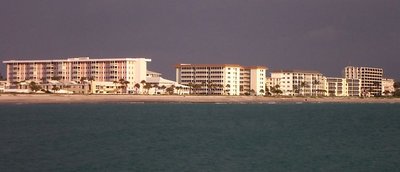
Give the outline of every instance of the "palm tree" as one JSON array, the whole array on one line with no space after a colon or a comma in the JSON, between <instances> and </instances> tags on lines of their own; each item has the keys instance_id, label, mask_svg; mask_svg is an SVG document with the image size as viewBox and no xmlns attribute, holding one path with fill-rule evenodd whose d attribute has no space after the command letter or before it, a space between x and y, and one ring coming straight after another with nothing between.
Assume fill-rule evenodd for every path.
<instances>
[{"instance_id":1,"label":"palm tree","mask_svg":"<svg viewBox=\"0 0 400 172\"><path fill-rule=\"evenodd\" d=\"M299 86L297 85L293 85L293 92L297 94L294 95L298 95L300 92Z\"/></svg>"},{"instance_id":2,"label":"palm tree","mask_svg":"<svg viewBox=\"0 0 400 172\"><path fill-rule=\"evenodd\" d=\"M187 86L189 86L189 94L192 94L193 84L191 81Z\"/></svg>"},{"instance_id":3,"label":"palm tree","mask_svg":"<svg viewBox=\"0 0 400 172\"><path fill-rule=\"evenodd\" d=\"M36 92L42 89L41 86L37 85L33 80L31 83L30 81L29 87L32 91Z\"/></svg>"},{"instance_id":4,"label":"palm tree","mask_svg":"<svg viewBox=\"0 0 400 172\"><path fill-rule=\"evenodd\" d=\"M180 94L180 90L183 88L180 86L176 86L178 87L175 87L178 93L179 96Z\"/></svg>"},{"instance_id":5,"label":"palm tree","mask_svg":"<svg viewBox=\"0 0 400 172\"><path fill-rule=\"evenodd\" d=\"M229 96L230 92L230 84L228 84L224 87L226 87L226 91Z\"/></svg>"},{"instance_id":6,"label":"palm tree","mask_svg":"<svg viewBox=\"0 0 400 172\"><path fill-rule=\"evenodd\" d=\"M62 77L60 76L55 76L50 78L52 79L50 80L57 80L58 81L62 79Z\"/></svg>"},{"instance_id":7,"label":"palm tree","mask_svg":"<svg viewBox=\"0 0 400 172\"><path fill-rule=\"evenodd\" d=\"M113 81L113 82L115 86L114 93L116 93L118 89L117 88L117 84L120 82L116 81Z\"/></svg>"},{"instance_id":8,"label":"palm tree","mask_svg":"<svg viewBox=\"0 0 400 172\"><path fill-rule=\"evenodd\" d=\"M175 86L176 85L171 85L171 86L166 89L166 90L170 95L173 94L174 94Z\"/></svg>"},{"instance_id":9,"label":"palm tree","mask_svg":"<svg viewBox=\"0 0 400 172\"><path fill-rule=\"evenodd\" d=\"M143 80L140 82L142 85L143 90L144 89L145 84L146 86L146 82L147 81ZM144 92L142 90L142 94L144 94Z\"/></svg>"},{"instance_id":10,"label":"palm tree","mask_svg":"<svg viewBox=\"0 0 400 172\"><path fill-rule=\"evenodd\" d=\"M125 80L122 84L124 85L126 95L128 93L127 86L130 82Z\"/></svg>"},{"instance_id":11,"label":"palm tree","mask_svg":"<svg viewBox=\"0 0 400 172\"><path fill-rule=\"evenodd\" d=\"M380 82L373 82L373 86L374 86L376 90L379 90ZM374 96L380 96L380 92L376 93L375 92Z\"/></svg>"},{"instance_id":12,"label":"palm tree","mask_svg":"<svg viewBox=\"0 0 400 172\"><path fill-rule=\"evenodd\" d=\"M146 83L143 88L147 90L146 93L149 94L149 90L152 88L152 84L148 83Z\"/></svg>"},{"instance_id":13,"label":"palm tree","mask_svg":"<svg viewBox=\"0 0 400 172\"><path fill-rule=\"evenodd\" d=\"M202 87L202 85L200 84L194 84L193 87L196 95L199 88L200 90Z\"/></svg>"},{"instance_id":14,"label":"palm tree","mask_svg":"<svg viewBox=\"0 0 400 172\"><path fill-rule=\"evenodd\" d=\"M163 93L165 93L165 89L168 88L164 85L163 85L159 88L163 90Z\"/></svg>"},{"instance_id":15,"label":"palm tree","mask_svg":"<svg viewBox=\"0 0 400 172\"><path fill-rule=\"evenodd\" d=\"M270 95L270 91L268 87L266 85L265 90L265 95L269 96Z\"/></svg>"},{"instance_id":16,"label":"palm tree","mask_svg":"<svg viewBox=\"0 0 400 172\"><path fill-rule=\"evenodd\" d=\"M55 85L54 84L52 88L53 92L54 93L59 90L61 89Z\"/></svg>"},{"instance_id":17,"label":"palm tree","mask_svg":"<svg viewBox=\"0 0 400 172\"><path fill-rule=\"evenodd\" d=\"M316 80L313 81L313 87L315 84L315 90L314 88L315 94L317 97L317 93L318 89L317 88L320 83L320 81Z\"/></svg>"},{"instance_id":18,"label":"palm tree","mask_svg":"<svg viewBox=\"0 0 400 172\"><path fill-rule=\"evenodd\" d=\"M213 90L215 85L213 82L209 81L207 84L207 90L208 88L207 93L208 95L208 91L209 89L210 94L213 94Z\"/></svg>"},{"instance_id":19,"label":"palm tree","mask_svg":"<svg viewBox=\"0 0 400 172\"><path fill-rule=\"evenodd\" d=\"M205 91L207 92L204 94L208 94L207 89L207 82L205 81L204 80L201 84L202 87L206 87Z\"/></svg>"},{"instance_id":20,"label":"palm tree","mask_svg":"<svg viewBox=\"0 0 400 172\"><path fill-rule=\"evenodd\" d=\"M159 86L160 85L156 83L151 86L154 88L154 93L156 96Z\"/></svg>"},{"instance_id":21,"label":"palm tree","mask_svg":"<svg viewBox=\"0 0 400 172\"><path fill-rule=\"evenodd\" d=\"M302 94L304 97L305 93L305 87L309 86L308 85L306 81L304 81L300 83L300 87L303 88L302 91L303 92Z\"/></svg>"},{"instance_id":22,"label":"palm tree","mask_svg":"<svg viewBox=\"0 0 400 172\"><path fill-rule=\"evenodd\" d=\"M261 88L259 92L262 94L264 94L264 90L262 89Z\"/></svg>"},{"instance_id":23,"label":"palm tree","mask_svg":"<svg viewBox=\"0 0 400 172\"><path fill-rule=\"evenodd\" d=\"M278 85L276 85L273 87L271 87L270 91L271 89L271 93L273 93L277 95L282 94L283 93L281 89L280 91L280 85L276 84Z\"/></svg>"},{"instance_id":24,"label":"palm tree","mask_svg":"<svg viewBox=\"0 0 400 172\"><path fill-rule=\"evenodd\" d=\"M138 90L140 89L140 85L141 84L137 83L134 85L136 94L138 94Z\"/></svg>"},{"instance_id":25,"label":"palm tree","mask_svg":"<svg viewBox=\"0 0 400 172\"><path fill-rule=\"evenodd\" d=\"M251 89L250 91L250 95L255 95L255 93L256 93L254 89Z\"/></svg>"},{"instance_id":26,"label":"palm tree","mask_svg":"<svg viewBox=\"0 0 400 172\"><path fill-rule=\"evenodd\" d=\"M119 79L119 84L121 84L123 89L124 89L125 94L127 94L127 86L130 82L123 79ZM121 92L122 94L122 91Z\"/></svg>"}]
</instances>

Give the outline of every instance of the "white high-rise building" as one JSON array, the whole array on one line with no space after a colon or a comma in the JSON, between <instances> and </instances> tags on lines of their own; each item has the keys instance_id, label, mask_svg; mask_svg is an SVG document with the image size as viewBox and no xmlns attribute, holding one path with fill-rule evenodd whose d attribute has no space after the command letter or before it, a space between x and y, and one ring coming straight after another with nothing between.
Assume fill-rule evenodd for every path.
<instances>
[{"instance_id":1,"label":"white high-rise building","mask_svg":"<svg viewBox=\"0 0 400 172\"><path fill-rule=\"evenodd\" d=\"M344 75L346 79L360 79L361 81L361 87L362 95L364 96L368 95L373 96L378 96L382 94L382 82L383 70L382 68L370 67L362 67L346 66L344 70Z\"/></svg>"},{"instance_id":2,"label":"white high-rise building","mask_svg":"<svg viewBox=\"0 0 400 172\"><path fill-rule=\"evenodd\" d=\"M265 77L267 68L263 66L245 67L235 64L177 64L176 67L176 81L180 84L191 86L193 87L193 91L199 94L217 94L234 95L249 94L264 95L265 91Z\"/></svg>"},{"instance_id":3,"label":"white high-rise building","mask_svg":"<svg viewBox=\"0 0 400 172\"><path fill-rule=\"evenodd\" d=\"M76 58L72 58L55 60L12 60L4 61L7 67L7 80L9 83L18 82L29 80L37 82L42 82L48 80L60 80L61 82L78 81L85 78L100 82L109 82L118 81L122 79L129 82L126 89L133 90L134 83L139 83L143 80L146 80L147 64L152 59L138 58L115 58L95 59L91 59L88 57L78 57Z\"/></svg>"}]
</instances>

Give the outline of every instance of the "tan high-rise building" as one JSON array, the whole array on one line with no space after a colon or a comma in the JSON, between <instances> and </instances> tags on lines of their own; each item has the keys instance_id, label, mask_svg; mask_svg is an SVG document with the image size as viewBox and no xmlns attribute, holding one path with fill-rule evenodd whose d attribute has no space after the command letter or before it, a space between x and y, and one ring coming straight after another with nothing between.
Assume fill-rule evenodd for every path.
<instances>
[{"instance_id":1,"label":"tan high-rise building","mask_svg":"<svg viewBox=\"0 0 400 172\"><path fill-rule=\"evenodd\" d=\"M101 82L110 82L122 80L129 81L128 89L133 89L133 85L136 83L140 83L142 80L146 80L147 64L152 59L138 58L115 58L95 59L91 59L88 57L78 57L76 58L72 58L56 60L12 60L4 61L7 69L7 80L9 83L18 82L29 80L37 82L41 82L47 80L74 81L78 81L83 78L90 79Z\"/></svg>"},{"instance_id":2,"label":"tan high-rise building","mask_svg":"<svg viewBox=\"0 0 400 172\"><path fill-rule=\"evenodd\" d=\"M344 77L347 79L360 79L361 81L361 94L365 96L365 95L376 96L380 96L382 92L382 82L383 70L382 68L368 67L362 67L347 66L344 70Z\"/></svg>"},{"instance_id":3,"label":"tan high-rise building","mask_svg":"<svg viewBox=\"0 0 400 172\"><path fill-rule=\"evenodd\" d=\"M198 94L217 94L234 95L249 94L264 95L265 89L265 77L267 68L263 66L246 67L236 64L177 64L176 67L176 80L179 84L188 85L196 85L200 88L195 88L194 91Z\"/></svg>"}]
</instances>

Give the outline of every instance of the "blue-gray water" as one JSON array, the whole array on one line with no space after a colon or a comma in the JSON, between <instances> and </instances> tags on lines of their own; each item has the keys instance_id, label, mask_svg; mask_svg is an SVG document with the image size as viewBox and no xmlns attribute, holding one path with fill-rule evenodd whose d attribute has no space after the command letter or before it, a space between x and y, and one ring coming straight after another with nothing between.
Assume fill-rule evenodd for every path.
<instances>
[{"instance_id":1,"label":"blue-gray water","mask_svg":"<svg viewBox=\"0 0 400 172\"><path fill-rule=\"evenodd\" d=\"M191 104L28 104L26 105L0 105L0 171L150 171L293 171L400 171L400 104L291 104L257 105L253 104L241 105Z\"/></svg>"}]
</instances>

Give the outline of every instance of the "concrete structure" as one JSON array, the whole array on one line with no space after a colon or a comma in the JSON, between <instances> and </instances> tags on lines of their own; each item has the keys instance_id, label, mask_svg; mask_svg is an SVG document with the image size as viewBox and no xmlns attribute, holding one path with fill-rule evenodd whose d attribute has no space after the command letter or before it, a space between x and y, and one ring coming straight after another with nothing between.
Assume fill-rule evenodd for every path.
<instances>
[{"instance_id":1,"label":"concrete structure","mask_svg":"<svg viewBox=\"0 0 400 172\"><path fill-rule=\"evenodd\" d=\"M271 72L271 78L268 78L268 85L270 86L269 90L273 89L273 87L278 86L281 91L283 95L296 96L294 95L315 96L320 96L325 95L326 91L324 85L325 81L323 76L320 72L316 71L296 70L279 70Z\"/></svg>"},{"instance_id":2,"label":"concrete structure","mask_svg":"<svg viewBox=\"0 0 400 172\"><path fill-rule=\"evenodd\" d=\"M326 76L325 89L327 90L326 95L329 96L347 96L347 86L346 80L345 78L327 77Z\"/></svg>"},{"instance_id":3,"label":"concrete structure","mask_svg":"<svg viewBox=\"0 0 400 172\"><path fill-rule=\"evenodd\" d=\"M389 96L389 95L393 95L394 90L395 92L394 83L395 83L394 79L382 78L382 95Z\"/></svg>"},{"instance_id":4,"label":"concrete structure","mask_svg":"<svg viewBox=\"0 0 400 172\"><path fill-rule=\"evenodd\" d=\"M325 87L326 91L327 89L326 96L361 96L361 80L359 79L349 79L334 77L326 77Z\"/></svg>"},{"instance_id":5,"label":"concrete structure","mask_svg":"<svg viewBox=\"0 0 400 172\"><path fill-rule=\"evenodd\" d=\"M147 77L146 82L146 84L150 84L153 86L148 90L148 94L169 94L167 90L168 88L173 89L173 94L184 95L186 95L190 93L190 89L188 86L182 85L174 81L168 80L163 78L158 75L159 76Z\"/></svg>"},{"instance_id":6,"label":"concrete structure","mask_svg":"<svg viewBox=\"0 0 400 172\"><path fill-rule=\"evenodd\" d=\"M264 95L265 89L265 77L267 68L263 66L245 67L241 66L237 64L177 64L176 67L176 81L180 84L186 85L192 87L194 92L198 94L208 94L231 95L235 95L248 94L252 93L256 95Z\"/></svg>"},{"instance_id":7,"label":"concrete structure","mask_svg":"<svg viewBox=\"0 0 400 172\"><path fill-rule=\"evenodd\" d=\"M362 96L380 96L382 93L382 82L383 70L382 68L368 67L362 67L347 66L344 70L344 77L347 79L360 79L361 81L361 86Z\"/></svg>"},{"instance_id":8,"label":"concrete structure","mask_svg":"<svg viewBox=\"0 0 400 172\"><path fill-rule=\"evenodd\" d=\"M7 81L0 80L0 93L4 93L7 87L8 83Z\"/></svg>"},{"instance_id":9,"label":"concrete structure","mask_svg":"<svg viewBox=\"0 0 400 172\"><path fill-rule=\"evenodd\" d=\"M140 83L141 81L146 79L147 63L151 61L150 59L140 58L117 58L95 59L91 59L88 57L79 57L77 58L71 58L59 60L14 60L4 61L7 67L7 80L9 83L20 82L26 80L30 80L38 83L50 80L58 80L62 82L79 81L83 79L90 79L101 82L112 82L122 80L120 79L130 82L127 86L127 91L133 91L135 83Z\"/></svg>"}]
</instances>

